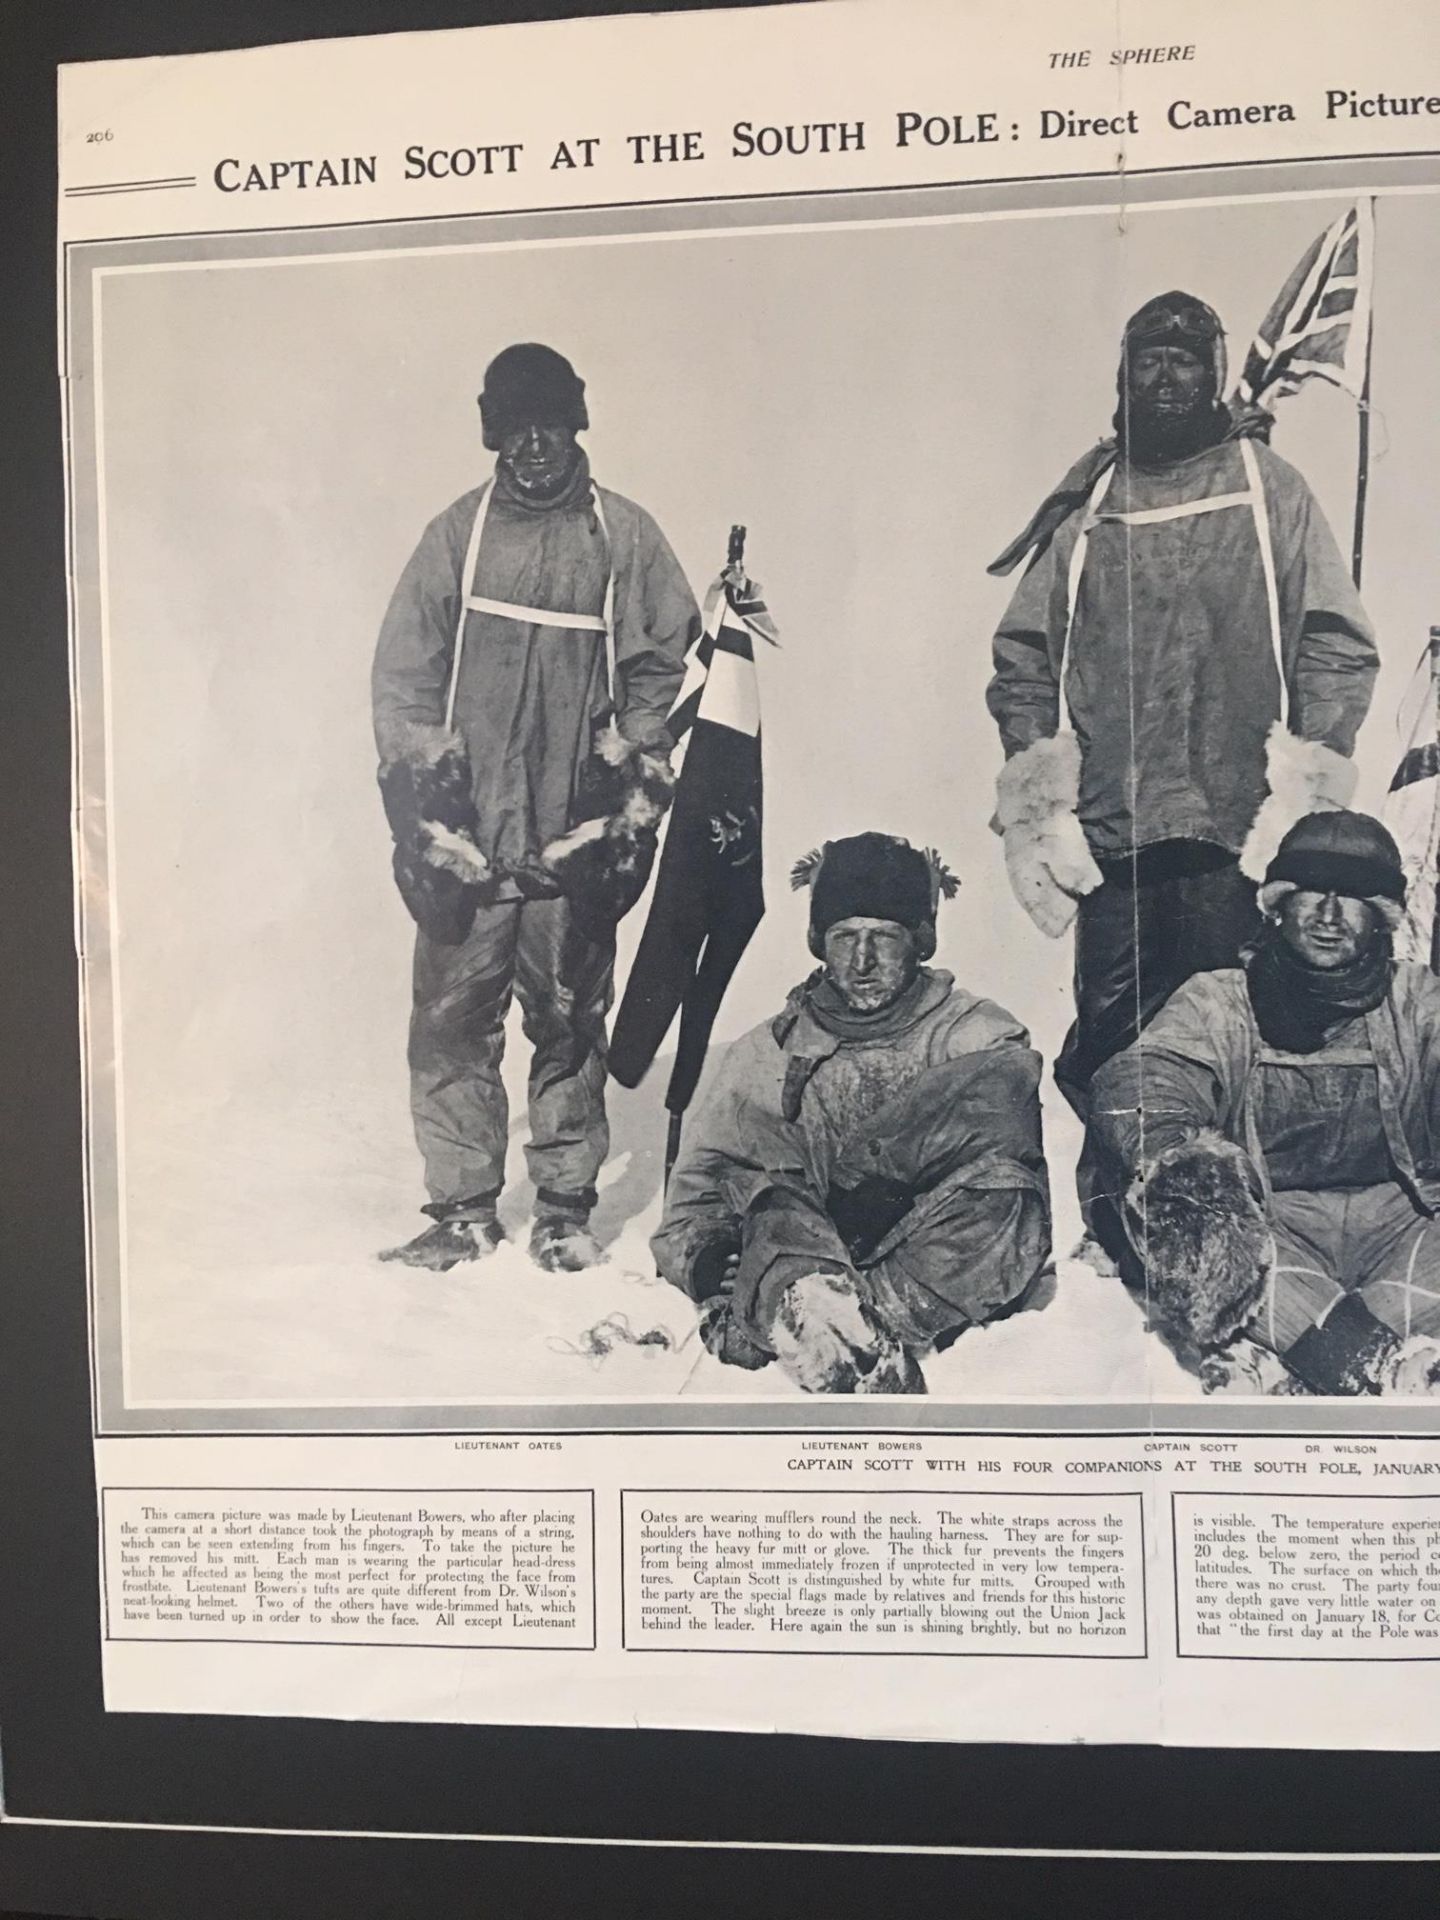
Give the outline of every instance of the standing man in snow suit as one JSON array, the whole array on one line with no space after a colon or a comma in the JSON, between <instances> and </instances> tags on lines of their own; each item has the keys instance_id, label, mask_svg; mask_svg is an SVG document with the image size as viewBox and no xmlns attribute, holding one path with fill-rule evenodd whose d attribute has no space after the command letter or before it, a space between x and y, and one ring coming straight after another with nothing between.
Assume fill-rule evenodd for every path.
<instances>
[{"instance_id":1,"label":"standing man in snow suit","mask_svg":"<svg viewBox=\"0 0 1440 1920\"><path fill-rule=\"evenodd\" d=\"M1392 940L1407 889L1398 850L1384 826L1365 815L1333 810L1305 817L1284 839L1259 891L1264 925L1242 968L1199 973L1181 987L1136 1043L1099 1068L1093 1083L1095 1139L1115 1191L1128 1192L1127 1225L1144 1262L1149 1306L1211 1386L1255 1391L1282 1385L1321 1393L1434 1392L1440 1376L1440 981L1425 967L1393 960Z\"/></svg>"},{"instance_id":2,"label":"standing man in snow suit","mask_svg":"<svg viewBox=\"0 0 1440 1920\"><path fill-rule=\"evenodd\" d=\"M1075 919L1075 1020L1056 1065L1056 1081L1083 1120L1093 1073L1138 1032L1191 972L1233 965L1256 923L1255 886L1286 827L1312 809L1346 804L1354 790L1353 743L1370 701L1378 661L1368 621L1323 515L1301 476L1265 444L1269 415L1236 418L1219 400L1225 377L1224 336L1216 313L1195 297L1174 291L1146 303L1125 327L1114 437L1084 456L991 571L1005 573L1033 554L994 638L994 675L986 697L1006 753L994 819L1016 894L1045 933L1059 937ZM1109 1246L1116 1234L1102 1207L1089 1224ZM1088 1154L1079 1169L1082 1203L1094 1193Z\"/></svg>"},{"instance_id":3,"label":"standing man in snow suit","mask_svg":"<svg viewBox=\"0 0 1440 1920\"><path fill-rule=\"evenodd\" d=\"M938 862L891 835L868 833L830 843L796 869L796 885L811 885L810 948L823 966L792 992L780 1013L734 1043L689 1127L667 1189L664 1217L652 1244L661 1274L700 1305L704 1343L725 1362L755 1369L775 1359L806 1392L924 1393L919 1357L1022 1302L1050 1266L1050 1215L1038 1096L1040 1061L1022 1027L1002 1007L957 987L950 973L924 965L934 951L937 898L955 884Z\"/></svg>"},{"instance_id":4,"label":"standing man in snow suit","mask_svg":"<svg viewBox=\"0 0 1440 1920\"><path fill-rule=\"evenodd\" d=\"M396 839L396 878L418 924L409 1048L412 1111L429 1193L430 1227L383 1257L438 1271L485 1256L504 1238L495 1213L504 1178L509 1115L500 1069L511 991L519 996L530 1046L528 1163L537 1194L530 1254L545 1270L580 1270L601 1256L587 1225L609 1141L604 1099L607 1012L612 1000L615 920L639 893L669 781L667 718L699 620L694 599L671 549L649 514L593 482L577 434L589 425L583 383L563 356L541 344L509 346L488 367L479 401L485 446L497 455L494 477L432 520L398 583L380 633L371 681L382 790Z\"/></svg>"}]
</instances>

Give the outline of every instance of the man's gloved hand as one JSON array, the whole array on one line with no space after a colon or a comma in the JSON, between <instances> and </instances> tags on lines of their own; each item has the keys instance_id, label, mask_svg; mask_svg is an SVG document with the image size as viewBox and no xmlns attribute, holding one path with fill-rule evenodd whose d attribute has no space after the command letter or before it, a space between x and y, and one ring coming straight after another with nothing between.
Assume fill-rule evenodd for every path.
<instances>
[{"instance_id":1,"label":"man's gloved hand","mask_svg":"<svg viewBox=\"0 0 1440 1920\"><path fill-rule=\"evenodd\" d=\"M1154 1316L1169 1333L1202 1353L1225 1348L1233 1342L1258 1308L1274 1258L1274 1241L1258 1197L1253 1165L1243 1151L1214 1132L1204 1131L1161 1152L1133 1185L1126 1202L1135 1243L1145 1263L1148 1301Z\"/></svg>"},{"instance_id":2,"label":"man's gloved hand","mask_svg":"<svg viewBox=\"0 0 1440 1920\"><path fill-rule=\"evenodd\" d=\"M688 1290L694 1299L703 1303L715 1294L732 1292L738 1274L741 1252L741 1240L738 1225L734 1228L717 1234L698 1248L690 1262Z\"/></svg>"},{"instance_id":3,"label":"man's gloved hand","mask_svg":"<svg viewBox=\"0 0 1440 1920\"><path fill-rule=\"evenodd\" d=\"M1384 1394L1440 1396L1440 1342L1421 1336L1412 1336L1382 1365L1378 1377L1379 1391Z\"/></svg>"},{"instance_id":4,"label":"man's gloved hand","mask_svg":"<svg viewBox=\"0 0 1440 1920\"><path fill-rule=\"evenodd\" d=\"M377 776L394 843L393 868L397 886L413 919L426 935L444 944L458 944L468 936L478 905L494 897L498 877L480 850L468 751L462 737L442 727L412 724L394 730Z\"/></svg>"},{"instance_id":5,"label":"man's gloved hand","mask_svg":"<svg viewBox=\"0 0 1440 1920\"><path fill-rule=\"evenodd\" d=\"M999 777L992 829L1002 836L1006 866L1014 895L1043 933L1058 939L1074 921L1079 899L1100 885L1103 876L1091 852L1075 810L1079 793L1080 747L1073 733L1065 732L1034 742L1007 762Z\"/></svg>"},{"instance_id":6,"label":"man's gloved hand","mask_svg":"<svg viewBox=\"0 0 1440 1920\"><path fill-rule=\"evenodd\" d=\"M774 1356L751 1339L736 1322L729 1291L714 1296L701 1307L699 1325L700 1337L707 1350L723 1362L749 1370L757 1370L769 1364Z\"/></svg>"},{"instance_id":7,"label":"man's gloved hand","mask_svg":"<svg viewBox=\"0 0 1440 1920\"><path fill-rule=\"evenodd\" d=\"M767 1365L774 1356L750 1338L735 1320L731 1301L741 1259L741 1243L738 1227L720 1233L700 1247L690 1262L690 1291L699 1304L699 1333L704 1346L723 1362L754 1371Z\"/></svg>"},{"instance_id":8,"label":"man's gloved hand","mask_svg":"<svg viewBox=\"0 0 1440 1920\"><path fill-rule=\"evenodd\" d=\"M1080 897L1096 889L1102 878L1077 817L1072 812L1056 812L1042 822L1007 829L1003 836L1005 866L1016 898L1042 932L1053 939L1062 936L1073 922Z\"/></svg>"},{"instance_id":9,"label":"man's gloved hand","mask_svg":"<svg viewBox=\"0 0 1440 1920\"><path fill-rule=\"evenodd\" d=\"M916 1360L881 1321L863 1297L854 1274L820 1271L791 1280L778 1299L770 1337L782 1367L801 1388L810 1393L925 1393L927 1388Z\"/></svg>"}]
</instances>

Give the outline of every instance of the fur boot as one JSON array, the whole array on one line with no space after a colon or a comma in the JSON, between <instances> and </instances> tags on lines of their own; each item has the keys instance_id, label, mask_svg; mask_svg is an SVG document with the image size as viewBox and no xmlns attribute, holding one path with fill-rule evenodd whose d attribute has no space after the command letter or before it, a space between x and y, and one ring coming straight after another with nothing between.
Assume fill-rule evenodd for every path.
<instances>
[{"instance_id":1,"label":"fur boot","mask_svg":"<svg viewBox=\"0 0 1440 1920\"><path fill-rule=\"evenodd\" d=\"M600 937L614 927L642 895L656 854L659 827L673 795L676 779L665 756L640 749L626 741L612 721L600 732L594 751L582 771L576 803L577 824L543 849L539 864L545 875L568 899L577 922Z\"/></svg>"},{"instance_id":2,"label":"fur boot","mask_svg":"<svg viewBox=\"0 0 1440 1920\"><path fill-rule=\"evenodd\" d=\"M485 1258L504 1242L506 1236L496 1217L491 1215L478 1219L441 1219L406 1243L382 1251L378 1257L382 1262L394 1262L439 1273L447 1272L457 1265Z\"/></svg>"},{"instance_id":3,"label":"fur boot","mask_svg":"<svg viewBox=\"0 0 1440 1920\"><path fill-rule=\"evenodd\" d=\"M1099 887L1102 877L1076 815L1081 765L1080 745L1075 735L1067 730L1037 741L1013 757L1000 772L992 829L1003 837L1006 866L1015 896L1044 934L1056 939L1073 923L1079 898Z\"/></svg>"},{"instance_id":4,"label":"fur boot","mask_svg":"<svg viewBox=\"0 0 1440 1920\"><path fill-rule=\"evenodd\" d=\"M535 1218L529 1244L530 1259L544 1271L554 1273L580 1272L603 1263L605 1255L583 1216L547 1215Z\"/></svg>"},{"instance_id":5,"label":"fur boot","mask_svg":"<svg viewBox=\"0 0 1440 1920\"><path fill-rule=\"evenodd\" d=\"M431 938L447 944L460 944L469 932L477 905L494 894L497 879L476 842L478 827L468 753L460 736L441 727L413 724L398 731L379 769L379 786L394 842L393 869L398 888L416 924Z\"/></svg>"},{"instance_id":6,"label":"fur boot","mask_svg":"<svg viewBox=\"0 0 1440 1920\"><path fill-rule=\"evenodd\" d=\"M1250 1161L1240 1149L1213 1132L1203 1132L1161 1154L1129 1196L1132 1217L1139 1216L1139 1242L1145 1263L1147 1294L1154 1315L1167 1331L1203 1353L1227 1347L1250 1319L1260 1301L1273 1257L1273 1241L1262 1208L1252 1192Z\"/></svg>"},{"instance_id":7,"label":"fur boot","mask_svg":"<svg viewBox=\"0 0 1440 1920\"><path fill-rule=\"evenodd\" d=\"M1240 857L1241 870L1250 880L1261 882L1287 831L1308 814L1347 808L1356 788L1357 772L1354 762L1320 742L1301 740L1277 720L1266 742L1266 769L1267 793L1248 832Z\"/></svg>"},{"instance_id":8,"label":"fur boot","mask_svg":"<svg viewBox=\"0 0 1440 1920\"><path fill-rule=\"evenodd\" d=\"M862 1296L856 1278L849 1273L817 1272L789 1282L778 1300L770 1338L780 1365L801 1388L810 1393L925 1393L925 1381L914 1358L882 1323Z\"/></svg>"}]
</instances>

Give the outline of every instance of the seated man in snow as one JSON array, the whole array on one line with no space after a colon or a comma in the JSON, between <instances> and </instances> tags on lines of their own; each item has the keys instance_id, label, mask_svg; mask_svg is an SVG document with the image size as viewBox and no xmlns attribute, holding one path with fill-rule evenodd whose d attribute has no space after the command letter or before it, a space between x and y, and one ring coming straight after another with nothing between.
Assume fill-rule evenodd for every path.
<instances>
[{"instance_id":1,"label":"seated man in snow","mask_svg":"<svg viewBox=\"0 0 1440 1920\"><path fill-rule=\"evenodd\" d=\"M1360 1393L1440 1392L1440 1230L1440 980L1424 967L1394 961L1391 938L1405 898L1405 878L1394 841L1383 826L1363 814L1338 810L1307 815L1285 836L1260 888L1264 928L1239 968L1198 974L1176 992L1136 1043L1102 1067L1095 1078L1092 1118L1117 1191L1128 1191L1126 1224L1145 1267L1147 1297L1155 1317L1212 1390Z\"/></svg>"},{"instance_id":2,"label":"seated man in snow","mask_svg":"<svg viewBox=\"0 0 1440 1920\"><path fill-rule=\"evenodd\" d=\"M779 1014L734 1043L691 1126L668 1187L663 1221L652 1244L662 1275L701 1305L705 1344L725 1361L756 1369L774 1358L809 1392L924 1393L918 1356L1021 1302L1050 1264L1050 1214L1038 1095L1040 1061L1022 1027L998 1005L957 988L950 973L931 968L938 894L956 886L939 862L889 835L868 833L830 843L796 869L795 884L811 887L809 944L822 966L793 991Z\"/></svg>"}]
</instances>

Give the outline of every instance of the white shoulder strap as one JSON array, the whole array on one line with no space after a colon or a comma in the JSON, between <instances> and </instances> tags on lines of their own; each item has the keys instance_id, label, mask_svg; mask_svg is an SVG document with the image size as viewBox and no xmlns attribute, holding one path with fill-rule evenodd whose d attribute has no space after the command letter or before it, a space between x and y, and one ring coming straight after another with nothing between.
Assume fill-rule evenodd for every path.
<instances>
[{"instance_id":1,"label":"white shoulder strap","mask_svg":"<svg viewBox=\"0 0 1440 1920\"><path fill-rule=\"evenodd\" d=\"M452 651L452 660L445 712L445 725L448 732L453 726L454 711L463 650L467 615L467 598L473 587L482 535L492 490L493 482L486 482L482 489L467 547L459 584L457 625Z\"/></svg>"},{"instance_id":2,"label":"white shoulder strap","mask_svg":"<svg viewBox=\"0 0 1440 1920\"><path fill-rule=\"evenodd\" d=\"M1284 664L1277 581L1267 503L1257 460L1251 438L1243 435L1239 440L1259 546L1266 598L1270 635L1281 694L1282 708L1288 711L1288 692Z\"/></svg>"},{"instance_id":3,"label":"white shoulder strap","mask_svg":"<svg viewBox=\"0 0 1440 1920\"><path fill-rule=\"evenodd\" d=\"M467 613L476 611L543 625L562 626L570 630L603 631L605 641L607 698L613 712L615 703L616 653L614 611L615 593L615 570L613 546L597 486L591 489L595 511L606 548L606 581L601 619L525 607L480 596L475 591L482 536L492 492L492 482L486 482L481 492L460 578L460 596L445 713L446 730L452 727L464 643Z\"/></svg>"},{"instance_id":4,"label":"white shoulder strap","mask_svg":"<svg viewBox=\"0 0 1440 1920\"><path fill-rule=\"evenodd\" d=\"M1249 437L1241 437L1238 443L1247 483L1245 493L1213 496L1171 507L1135 513L1102 514L1102 507L1116 469L1107 466L1097 480L1087 502L1069 564L1065 634L1060 665L1060 695L1062 710L1065 706L1064 681L1090 530L1101 517L1129 525L1189 516L1238 505L1250 505L1259 544L1270 637L1283 700L1287 695L1275 562L1266 499L1254 447Z\"/></svg>"},{"instance_id":5,"label":"white shoulder strap","mask_svg":"<svg viewBox=\"0 0 1440 1920\"><path fill-rule=\"evenodd\" d=\"M1058 676L1058 689L1061 712L1068 725L1068 708L1064 691L1067 665L1090 530L1113 481L1116 467L1112 464L1104 467L1095 482L1082 513L1079 530L1070 559L1067 578L1067 606L1065 630Z\"/></svg>"},{"instance_id":6,"label":"white shoulder strap","mask_svg":"<svg viewBox=\"0 0 1440 1920\"><path fill-rule=\"evenodd\" d=\"M612 713L615 709L616 693L615 579L615 559L613 542L604 513L599 486L592 484L592 494L597 520L607 548L607 572L602 613L606 654L607 694Z\"/></svg>"}]
</instances>

